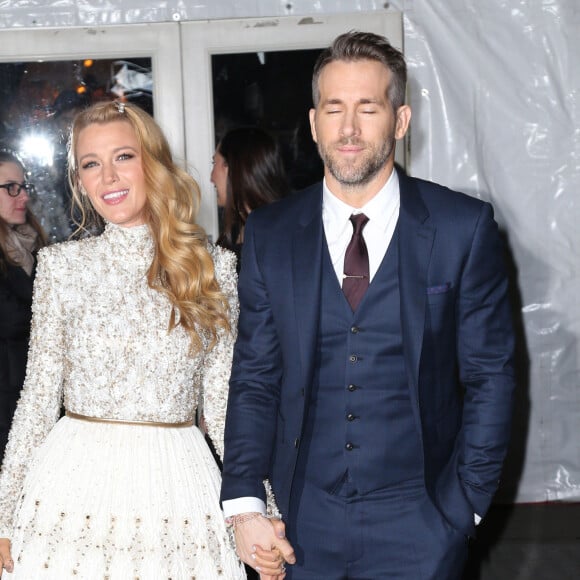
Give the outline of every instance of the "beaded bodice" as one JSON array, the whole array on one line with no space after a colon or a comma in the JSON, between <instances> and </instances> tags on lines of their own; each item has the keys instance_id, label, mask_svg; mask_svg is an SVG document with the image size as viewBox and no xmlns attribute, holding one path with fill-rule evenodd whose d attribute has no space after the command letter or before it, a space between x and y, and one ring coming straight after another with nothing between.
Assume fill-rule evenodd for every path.
<instances>
[{"instance_id":1,"label":"beaded bodice","mask_svg":"<svg viewBox=\"0 0 580 580\"><path fill-rule=\"evenodd\" d=\"M182 422L193 418L198 405L202 402L208 431L218 451L222 451L228 381L238 313L234 254L220 248L211 247L217 279L230 304L232 333L221 332L218 344L210 351L191 356L189 335L180 327L168 331L171 306L166 296L148 286L147 273L153 254L153 243L147 226L125 228L108 224L103 235L93 238L54 245L40 251L34 291L33 318L28 370L21 401L17 410L0 480L0 528L4 528L7 514L11 514L32 452L43 440L60 415L62 404L70 411L88 416L133 421Z\"/></svg>"}]
</instances>

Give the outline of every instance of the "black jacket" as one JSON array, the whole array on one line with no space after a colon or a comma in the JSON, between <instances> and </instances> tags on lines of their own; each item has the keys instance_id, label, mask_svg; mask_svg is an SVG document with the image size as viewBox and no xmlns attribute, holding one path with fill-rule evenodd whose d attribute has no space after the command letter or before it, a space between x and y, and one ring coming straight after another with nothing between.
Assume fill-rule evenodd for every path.
<instances>
[{"instance_id":1,"label":"black jacket","mask_svg":"<svg viewBox=\"0 0 580 580\"><path fill-rule=\"evenodd\" d=\"M0 272L0 461L3 456L14 412L24 380L26 367L28 346L30 331L32 296L34 273L30 276L19 266L7 265L6 269Z\"/></svg>"}]
</instances>

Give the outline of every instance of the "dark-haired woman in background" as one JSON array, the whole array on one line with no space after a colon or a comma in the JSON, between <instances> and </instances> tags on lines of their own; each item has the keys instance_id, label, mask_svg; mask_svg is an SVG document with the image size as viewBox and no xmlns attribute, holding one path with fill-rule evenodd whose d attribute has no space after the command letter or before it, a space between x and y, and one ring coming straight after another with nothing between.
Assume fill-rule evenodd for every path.
<instances>
[{"instance_id":1,"label":"dark-haired woman in background","mask_svg":"<svg viewBox=\"0 0 580 580\"><path fill-rule=\"evenodd\" d=\"M3 456L13 416L24 380L30 331L32 292L37 250L45 245L46 237L39 224L28 208L29 196L29 185L26 181L24 167L16 155L7 151L0 151L0 463Z\"/></svg>"},{"instance_id":2,"label":"dark-haired woman in background","mask_svg":"<svg viewBox=\"0 0 580 580\"><path fill-rule=\"evenodd\" d=\"M276 201L289 193L289 187L281 153L278 143L268 132L256 127L240 127L228 131L220 141L213 156L213 165L211 180L217 191L218 206L224 208L223 229L217 241L218 245L234 251L238 257L238 272L240 268L240 257L246 219L251 211L263 205Z\"/></svg>"}]
</instances>

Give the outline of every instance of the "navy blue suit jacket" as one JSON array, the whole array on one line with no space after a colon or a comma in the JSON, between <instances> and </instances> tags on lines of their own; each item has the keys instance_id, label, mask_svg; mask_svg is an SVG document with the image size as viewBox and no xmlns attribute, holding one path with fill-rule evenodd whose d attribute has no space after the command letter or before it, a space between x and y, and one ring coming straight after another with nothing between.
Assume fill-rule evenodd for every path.
<instances>
[{"instance_id":1,"label":"navy blue suit jacket","mask_svg":"<svg viewBox=\"0 0 580 580\"><path fill-rule=\"evenodd\" d=\"M514 384L512 323L508 300L503 247L490 204L432 183L412 178L399 172L401 199L399 222L399 273L402 333L407 379L416 423L422 444L426 488L433 501L450 523L470 536L474 529L474 513L484 516L495 492L508 442ZM269 477L281 512L288 514L291 488L303 429L315 361L319 310L325 306L321 290L321 265L324 236L322 220L322 184L317 184L284 200L252 212L246 226L239 286L240 306L239 333L234 356L226 424L222 500L248 496L264 498L262 480ZM376 469L392 469L397 467L385 465Z\"/></svg>"}]
</instances>

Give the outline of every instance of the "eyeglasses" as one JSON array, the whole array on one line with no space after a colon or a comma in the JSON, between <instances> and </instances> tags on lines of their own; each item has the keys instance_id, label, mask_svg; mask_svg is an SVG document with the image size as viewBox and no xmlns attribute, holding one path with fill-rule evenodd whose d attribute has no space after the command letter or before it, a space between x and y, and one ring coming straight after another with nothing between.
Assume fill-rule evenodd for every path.
<instances>
[{"instance_id":1,"label":"eyeglasses","mask_svg":"<svg viewBox=\"0 0 580 580\"><path fill-rule=\"evenodd\" d=\"M24 182L24 183L13 182L9 182L4 184L0 184L0 188L5 189L10 197L17 197L23 189L29 194L33 193L34 187L32 184Z\"/></svg>"}]
</instances>

